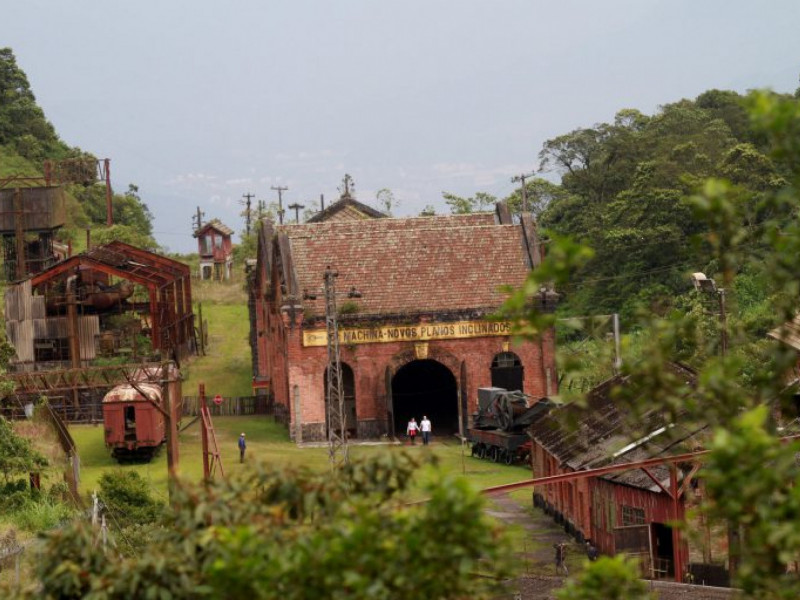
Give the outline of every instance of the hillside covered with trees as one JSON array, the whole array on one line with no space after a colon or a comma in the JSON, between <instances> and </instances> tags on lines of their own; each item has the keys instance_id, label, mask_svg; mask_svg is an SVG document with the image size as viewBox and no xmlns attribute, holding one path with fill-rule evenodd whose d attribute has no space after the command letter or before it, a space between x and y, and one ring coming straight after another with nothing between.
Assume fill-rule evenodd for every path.
<instances>
[{"instance_id":1,"label":"hillside covered with trees","mask_svg":"<svg viewBox=\"0 0 800 600\"><path fill-rule=\"evenodd\" d=\"M11 48L0 48L0 178L15 176L34 177L43 175L43 162L76 159L96 160L94 156L76 147L71 147L61 139L37 102L26 75L18 63ZM61 241L74 240L79 248L84 238L82 231L92 229L93 244L117 239L148 248L156 248L157 244L152 236L152 215L135 185L130 184L124 193L115 193L112 200L114 227L106 228L105 187L99 185L67 185L67 225L60 233Z\"/></svg>"}]
</instances>

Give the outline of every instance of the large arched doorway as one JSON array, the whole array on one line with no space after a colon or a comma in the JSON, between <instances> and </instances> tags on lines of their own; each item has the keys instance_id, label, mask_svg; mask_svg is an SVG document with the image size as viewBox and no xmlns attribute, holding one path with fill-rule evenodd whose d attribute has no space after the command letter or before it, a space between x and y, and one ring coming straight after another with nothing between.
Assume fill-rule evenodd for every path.
<instances>
[{"instance_id":1,"label":"large arched doorway","mask_svg":"<svg viewBox=\"0 0 800 600\"><path fill-rule=\"evenodd\" d=\"M344 416L349 439L357 436L357 420L354 373L351 367L345 363L341 363L342 375L342 385L344 396ZM327 423L328 411L328 400L327 396L328 380L328 370L326 367L324 378L325 407L326 423L326 433L329 426Z\"/></svg>"},{"instance_id":2,"label":"large arched doorway","mask_svg":"<svg viewBox=\"0 0 800 600\"><path fill-rule=\"evenodd\" d=\"M434 434L441 439L459 431L458 414L458 388L456 379L449 369L435 360L426 359L412 361L404 365L396 372L391 382L391 393L394 419L393 430L396 435L401 436L405 434L407 424L412 416L419 422L425 415L431 420Z\"/></svg>"}]
</instances>

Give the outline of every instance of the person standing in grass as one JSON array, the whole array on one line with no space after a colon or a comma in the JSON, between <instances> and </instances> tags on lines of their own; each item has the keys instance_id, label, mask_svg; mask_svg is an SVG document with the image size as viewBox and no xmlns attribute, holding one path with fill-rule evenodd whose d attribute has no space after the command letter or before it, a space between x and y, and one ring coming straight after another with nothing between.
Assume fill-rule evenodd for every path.
<instances>
[{"instance_id":1,"label":"person standing in grass","mask_svg":"<svg viewBox=\"0 0 800 600\"><path fill-rule=\"evenodd\" d=\"M432 428L431 421L424 414L420 424L420 428L422 435L424 445L428 445L430 438Z\"/></svg>"},{"instance_id":2,"label":"person standing in grass","mask_svg":"<svg viewBox=\"0 0 800 600\"><path fill-rule=\"evenodd\" d=\"M245 434L246 433L242 432L238 440L238 445L240 453L240 463L244 462L245 453L246 449Z\"/></svg>"}]
</instances>

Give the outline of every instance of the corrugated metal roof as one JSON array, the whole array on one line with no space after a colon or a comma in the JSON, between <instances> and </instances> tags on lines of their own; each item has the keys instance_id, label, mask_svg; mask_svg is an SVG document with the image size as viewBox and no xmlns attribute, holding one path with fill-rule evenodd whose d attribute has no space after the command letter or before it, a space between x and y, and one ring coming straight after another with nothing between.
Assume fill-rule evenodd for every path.
<instances>
[{"instance_id":1,"label":"corrugated metal roof","mask_svg":"<svg viewBox=\"0 0 800 600\"><path fill-rule=\"evenodd\" d=\"M799 351L800 351L800 315L794 317L791 321L787 322L780 326L770 331L767 335L776 340L782 342Z\"/></svg>"},{"instance_id":2,"label":"corrugated metal roof","mask_svg":"<svg viewBox=\"0 0 800 600\"><path fill-rule=\"evenodd\" d=\"M556 409L529 429L531 437L565 467L578 471L651 458L675 452L676 447L690 446L687 450L696 449L706 425L667 423L658 411L650 410L641 415L636 428L629 426L630 415L613 398L613 390L631 384L625 377L617 376L599 385L588 394L586 406L573 403ZM639 469L602 476L607 480L654 491L660 491L648 475ZM678 377L685 377L689 386L694 384L695 373L684 365L672 364L671 368ZM654 467L649 470L662 483L669 480L668 467Z\"/></svg>"}]
</instances>

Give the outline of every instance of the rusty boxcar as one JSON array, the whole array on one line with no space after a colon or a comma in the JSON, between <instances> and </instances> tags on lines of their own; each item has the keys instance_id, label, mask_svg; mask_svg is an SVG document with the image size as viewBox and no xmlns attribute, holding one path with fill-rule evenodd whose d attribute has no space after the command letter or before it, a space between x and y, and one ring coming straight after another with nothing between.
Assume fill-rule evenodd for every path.
<instances>
[{"instance_id":1,"label":"rusty boxcar","mask_svg":"<svg viewBox=\"0 0 800 600\"><path fill-rule=\"evenodd\" d=\"M156 406L161 405L162 397L161 385L142 382L134 386L130 384L119 385L110 390L103 399L103 414L106 446L111 450L112 456L119 461L139 459L150 461L166 438L166 428L164 416ZM142 393L146 394L147 398L143 397Z\"/></svg>"}]
</instances>

